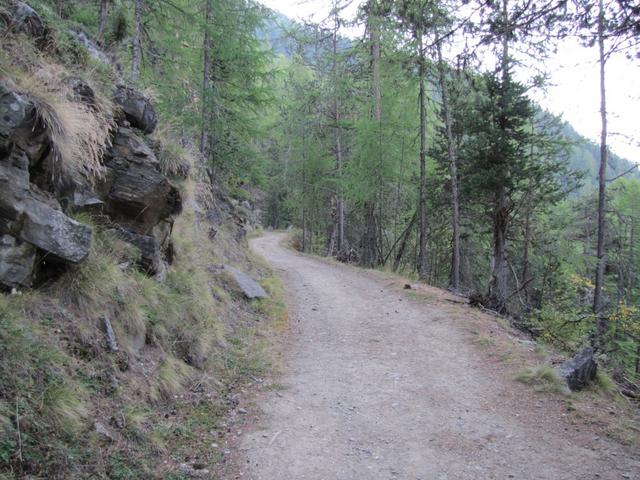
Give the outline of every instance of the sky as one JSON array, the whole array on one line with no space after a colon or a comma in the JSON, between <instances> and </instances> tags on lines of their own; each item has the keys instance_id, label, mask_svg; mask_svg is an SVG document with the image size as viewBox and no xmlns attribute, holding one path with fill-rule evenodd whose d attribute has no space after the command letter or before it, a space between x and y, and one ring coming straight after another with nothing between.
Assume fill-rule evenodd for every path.
<instances>
[{"instance_id":1,"label":"sky","mask_svg":"<svg viewBox=\"0 0 640 480\"><path fill-rule=\"evenodd\" d=\"M599 70L597 49L583 47L574 39L564 40L557 52L545 61L545 69L551 77L545 91L532 91L532 97L544 108L561 117L568 122L582 135L598 143L600 138ZM609 131L608 142L614 153L640 164L640 60L632 61L621 55L611 57L607 64L607 92ZM326 18L330 10L331 0L257 0L270 8L280 12L295 20L305 19L318 22ZM361 0L354 0L343 12L345 18L354 18ZM344 35L354 37L362 35L362 26L345 30Z\"/></svg>"}]
</instances>

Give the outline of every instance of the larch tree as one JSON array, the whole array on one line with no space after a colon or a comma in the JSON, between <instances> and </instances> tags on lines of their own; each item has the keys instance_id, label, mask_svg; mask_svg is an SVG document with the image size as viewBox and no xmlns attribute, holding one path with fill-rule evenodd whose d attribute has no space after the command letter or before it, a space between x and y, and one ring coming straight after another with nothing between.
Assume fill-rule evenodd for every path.
<instances>
[{"instance_id":1,"label":"larch tree","mask_svg":"<svg viewBox=\"0 0 640 480\"><path fill-rule=\"evenodd\" d=\"M143 4L144 0L134 0L134 34L132 40L132 55L130 79L132 83L136 83L138 80L142 58L143 15Z\"/></svg>"},{"instance_id":2,"label":"larch tree","mask_svg":"<svg viewBox=\"0 0 640 480\"><path fill-rule=\"evenodd\" d=\"M368 267L374 267L383 263L382 228L383 220L379 210L382 206L383 178L383 152L381 143L382 135L382 113L381 68L380 7L378 1L372 0L367 3L365 10L369 44L368 44L370 60L371 110L371 118L375 132L374 143L377 143L376 154L378 161L376 170L376 192L371 192L370 197L364 204L365 218L365 224L361 250L361 264Z\"/></svg>"},{"instance_id":3,"label":"larch tree","mask_svg":"<svg viewBox=\"0 0 640 480\"><path fill-rule=\"evenodd\" d=\"M426 39L437 34L437 29L443 17L443 13L437 1L423 1L403 0L398 7L398 15L402 23L409 29L414 40L418 73L419 90L418 94L419 116L420 121L419 134L420 141L419 162L420 173L419 180L418 214L419 222L419 232L417 266L418 275L422 280L426 280L428 273L427 238L428 221L426 199L427 191L426 162L427 145L426 130L426 109L427 95L426 91L427 73L427 50Z\"/></svg>"}]
</instances>

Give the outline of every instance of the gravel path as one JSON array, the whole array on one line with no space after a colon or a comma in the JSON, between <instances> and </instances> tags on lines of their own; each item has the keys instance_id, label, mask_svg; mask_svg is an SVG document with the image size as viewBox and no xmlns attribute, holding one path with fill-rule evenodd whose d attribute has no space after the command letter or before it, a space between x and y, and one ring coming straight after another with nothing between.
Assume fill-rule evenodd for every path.
<instances>
[{"instance_id":1,"label":"gravel path","mask_svg":"<svg viewBox=\"0 0 640 480\"><path fill-rule=\"evenodd\" d=\"M562 406L562 402L534 392L484 361L485 354L473 343L469 332L450 319L446 305L425 305L374 274L297 254L279 245L283 234L268 234L251 242L255 251L263 256L283 279L292 312L291 328L280 391L263 392L256 400L262 411L258 424L252 426L239 438L238 478L273 480L323 479L334 480L420 479L424 480L503 479L640 479L640 465L637 446L625 447L578 425Z\"/></svg>"}]
</instances>

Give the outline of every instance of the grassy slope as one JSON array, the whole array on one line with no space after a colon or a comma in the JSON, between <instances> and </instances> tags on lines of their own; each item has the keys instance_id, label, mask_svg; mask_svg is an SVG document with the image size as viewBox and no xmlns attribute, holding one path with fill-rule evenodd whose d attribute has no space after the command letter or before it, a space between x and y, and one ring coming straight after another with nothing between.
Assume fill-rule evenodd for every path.
<instances>
[{"instance_id":1,"label":"grassy slope","mask_svg":"<svg viewBox=\"0 0 640 480\"><path fill-rule=\"evenodd\" d=\"M231 405L232 390L251 376L261 375L271 367L263 349L271 323L285 318L276 283L264 266L257 267L244 242L237 242L228 227L219 228L215 241L208 240L206 230L196 228L192 211L179 218L175 225L176 258L165 283L158 283L132 270L118 267L127 257L127 248L98 229L90 259L44 290L0 297L0 472L8 477L30 474L37 478L181 478L176 465L191 459L208 466L221 458L209 445L218 436L217 423ZM229 258L264 278L263 284L274 294L271 299L247 303L223 276L210 273L210 266ZM101 316L109 316L117 335L121 351L109 353L100 325ZM101 423L112 438L95 431Z\"/></svg>"}]
</instances>

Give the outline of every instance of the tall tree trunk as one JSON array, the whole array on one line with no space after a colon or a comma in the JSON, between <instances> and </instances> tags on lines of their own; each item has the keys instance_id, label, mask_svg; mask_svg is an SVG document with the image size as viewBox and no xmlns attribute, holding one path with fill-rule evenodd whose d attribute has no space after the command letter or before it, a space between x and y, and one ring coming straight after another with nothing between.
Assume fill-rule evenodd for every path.
<instances>
[{"instance_id":1,"label":"tall tree trunk","mask_svg":"<svg viewBox=\"0 0 640 480\"><path fill-rule=\"evenodd\" d=\"M598 198L597 247L597 262L595 276L595 284L593 304L593 311L597 317L596 324L597 336L596 342L600 344L604 331L604 319L602 315L603 300L602 295L606 257L606 249L605 245L606 233L606 178L607 156L607 122L605 76L605 67L606 61L604 37L605 21L603 0L599 0L598 31L599 64L600 68L600 98L601 132Z\"/></svg>"},{"instance_id":2,"label":"tall tree trunk","mask_svg":"<svg viewBox=\"0 0 640 480\"><path fill-rule=\"evenodd\" d=\"M426 113L425 77L426 75L425 55L423 47L423 35L420 30L418 33L419 57L419 106L420 128L420 143L419 162L420 166L419 195L419 238L417 268L419 277L422 281L427 279L427 261L426 248L427 228L426 199Z\"/></svg>"},{"instance_id":3,"label":"tall tree trunk","mask_svg":"<svg viewBox=\"0 0 640 480\"><path fill-rule=\"evenodd\" d=\"M302 179L302 199L304 203L306 199L306 138L303 133L302 140ZM303 202L301 214L302 232L302 251L305 252L307 251L307 223L306 208Z\"/></svg>"},{"instance_id":4,"label":"tall tree trunk","mask_svg":"<svg viewBox=\"0 0 640 480\"><path fill-rule=\"evenodd\" d=\"M202 95L202 120L200 140L200 154L203 164L206 164L209 159L210 153L210 144L209 133L211 118L210 91L212 63L212 50L213 48L210 30L213 22L213 15L212 0L206 0L206 4L203 47L203 72Z\"/></svg>"},{"instance_id":5,"label":"tall tree trunk","mask_svg":"<svg viewBox=\"0 0 640 480\"><path fill-rule=\"evenodd\" d=\"M104 32L106 27L106 23L108 15L109 0L101 0L100 3L99 18L99 22L97 36L100 41L102 41L104 37Z\"/></svg>"},{"instance_id":6,"label":"tall tree trunk","mask_svg":"<svg viewBox=\"0 0 640 480\"><path fill-rule=\"evenodd\" d=\"M401 239L399 248L398 248L395 259L393 265L393 270L394 272L398 271L401 261L405 253L406 249L407 243L412 233L414 225L416 222L418 211L416 210L409 223L405 230L401 233L400 238Z\"/></svg>"},{"instance_id":7,"label":"tall tree trunk","mask_svg":"<svg viewBox=\"0 0 640 480\"><path fill-rule=\"evenodd\" d=\"M491 278L489 284L489 297L492 307L501 312L506 310L506 304L508 296L508 270L507 247L507 235L510 212L506 186L502 184L497 189L495 197L495 205L493 215L493 249ZM505 93L511 80L509 68L509 43L511 31L508 9L508 0L502 0L502 20L503 24L501 62L502 88ZM504 175L509 176L508 166Z\"/></svg>"},{"instance_id":8,"label":"tall tree trunk","mask_svg":"<svg viewBox=\"0 0 640 480\"><path fill-rule=\"evenodd\" d=\"M381 215L375 216L381 206L382 182L381 123L382 108L381 99L380 56L380 40L379 21L372 9L376 7L371 5L367 20L370 37L370 53L371 85L373 101L372 118L377 130L379 163L377 171L377 203L374 195L365 205L366 219L365 237L362 247L362 256L361 263L366 266L373 267L380 265L383 261L381 230Z\"/></svg>"},{"instance_id":9,"label":"tall tree trunk","mask_svg":"<svg viewBox=\"0 0 640 480\"><path fill-rule=\"evenodd\" d=\"M130 78L133 83L137 82L138 78L142 54L142 36L143 32L142 25L142 16L143 0L134 0L134 24L135 30L132 43L133 45L131 70L131 74Z\"/></svg>"},{"instance_id":10,"label":"tall tree trunk","mask_svg":"<svg viewBox=\"0 0 640 480\"><path fill-rule=\"evenodd\" d=\"M529 284L529 271L530 267L529 256L529 252L531 241L531 206L528 204L526 208L525 221L525 226L523 244L522 277L523 288L526 304L529 305L530 301L530 296L528 284Z\"/></svg>"},{"instance_id":11,"label":"tall tree trunk","mask_svg":"<svg viewBox=\"0 0 640 480\"><path fill-rule=\"evenodd\" d=\"M508 209L506 195L506 190L504 186L500 186L496 195L496 207L493 214L493 228L494 234L493 242L492 273L489 288L489 295L492 307L501 312L505 310L508 293L508 273L507 250L507 243Z\"/></svg>"},{"instance_id":12,"label":"tall tree trunk","mask_svg":"<svg viewBox=\"0 0 640 480\"><path fill-rule=\"evenodd\" d=\"M339 81L338 74L338 42L339 18L338 1L334 0L333 6L334 26L332 39L333 55L333 62L332 66L333 74L334 88L333 109L335 124L335 139L336 173L339 184L337 190L337 212L335 221L337 221L337 250L342 251L345 247L345 225L344 202L341 181L343 166L342 135L339 95L337 87Z\"/></svg>"},{"instance_id":13,"label":"tall tree trunk","mask_svg":"<svg viewBox=\"0 0 640 480\"><path fill-rule=\"evenodd\" d=\"M635 219L632 215L630 218L630 233L629 256L628 262L629 268L629 286L627 290L627 302L631 303L634 297L634 293L636 288L638 284L638 280L637 271L638 265L636 261L635 250Z\"/></svg>"},{"instance_id":14,"label":"tall tree trunk","mask_svg":"<svg viewBox=\"0 0 640 480\"><path fill-rule=\"evenodd\" d=\"M447 140L447 149L449 173L451 178L452 232L452 258L449 284L454 290L458 290L460 285L460 223L458 183L457 172L457 162L453 132L451 108L450 109L448 90L446 85L445 72L445 65L442 56L441 42L437 42L438 68L439 79Z\"/></svg>"}]
</instances>

